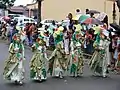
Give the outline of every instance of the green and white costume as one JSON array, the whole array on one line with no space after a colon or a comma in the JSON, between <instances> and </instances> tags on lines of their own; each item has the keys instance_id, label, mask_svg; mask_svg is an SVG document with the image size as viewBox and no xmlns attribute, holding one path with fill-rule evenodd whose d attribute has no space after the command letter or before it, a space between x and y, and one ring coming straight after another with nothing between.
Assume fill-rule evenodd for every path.
<instances>
[{"instance_id":1,"label":"green and white costume","mask_svg":"<svg viewBox=\"0 0 120 90\"><path fill-rule=\"evenodd\" d=\"M98 35L96 40L94 44L95 49L96 49L91 59L89 64L90 66L90 68L95 75L106 77L107 73L107 67L108 63L107 58L108 60L107 56L108 58L107 53L107 47L109 47L109 42L110 44L109 40L105 39L103 39L99 36L101 35Z\"/></svg>"},{"instance_id":2,"label":"green and white costume","mask_svg":"<svg viewBox=\"0 0 120 90\"><path fill-rule=\"evenodd\" d=\"M67 69L67 60L64 49L63 50L62 46L60 42L58 44L57 42L56 48L53 52L50 58L49 59L49 70L50 74L54 77L58 77L63 78L63 76Z\"/></svg>"},{"instance_id":3,"label":"green and white costume","mask_svg":"<svg viewBox=\"0 0 120 90\"><path fill-rule=\"evenodd\" d=\"M22 43L18 42L14 41L16 42L11 43L9 47L9 54L8 58L5 63L4 73L3 74L4 78L11 81L18 82L18 83L22 82L22 81L24 78L24 70L23 66L24 54L24 47Z\"/></svg>"},{"instance_id":4,"label":"green and white costume","mask_svg":"<svg viewBox=\"0 0 120 90\"><path fill-rule=\"evenodd\" d=\"M34 52L34 54L30 62L30 78L34 80L40 80L40 81L48 79L47 78L47 62L48 58L47 60L46 47L44 45L40 45L40 44L36 42L32 47L32 48Z\"/></svg>"},{"instance_id":5,"label":"green and white costume","mask_svg":"<svg viewBox=\"0 0 120 90\"><path fill-rule=\"evenodd\" d=\"M75 37L78 35L76 34L80 34L76 32L73 34L73 37L71 41L71 53L69 63L69 69L70 75L75 76L81 76L83 73L83 62L84 64L83 58L83 54L81 48L82 43L79 38Z\"/></svg>"}]
</instances>

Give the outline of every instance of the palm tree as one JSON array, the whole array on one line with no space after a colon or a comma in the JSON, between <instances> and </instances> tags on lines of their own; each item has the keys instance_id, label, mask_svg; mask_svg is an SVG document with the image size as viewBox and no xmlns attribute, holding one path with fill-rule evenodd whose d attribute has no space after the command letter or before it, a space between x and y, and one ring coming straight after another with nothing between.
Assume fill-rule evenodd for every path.
<instances>
[{"instance_id":1,"label":"palm tree","mask_svg":"<svg viewBox=\"0 0 120 90\"><path fill-rule=\"evenodd\" d=\"M41 13L42 1L44 0L34 0L38 5L38 16L37 14L38 20L38 26L40 24L41 20Z\"/></svg>"}]
</instances>

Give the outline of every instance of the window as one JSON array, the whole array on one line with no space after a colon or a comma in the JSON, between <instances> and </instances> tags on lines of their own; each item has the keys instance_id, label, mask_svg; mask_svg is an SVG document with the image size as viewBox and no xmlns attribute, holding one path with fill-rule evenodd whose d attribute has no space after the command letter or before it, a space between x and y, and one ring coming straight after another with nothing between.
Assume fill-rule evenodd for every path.
<instances>
[{"instance_id":1,"label":"window","mask_svg":"<svg viewBox=\"0 0 120 90\"><path fill-rule=\"evenodd\" d=\"M24 19L24 21L28 21L29 23L29 19Z\"/></svg>"},{"instance_id":2,"label":"window","mask_svg":"<svg viewBox=\"0 0 120 90\"><path fill-rule=\"evenodd\" d=\"M31 22L34 22L34 20L30 19Z\"/></svg>"}]
</instances>

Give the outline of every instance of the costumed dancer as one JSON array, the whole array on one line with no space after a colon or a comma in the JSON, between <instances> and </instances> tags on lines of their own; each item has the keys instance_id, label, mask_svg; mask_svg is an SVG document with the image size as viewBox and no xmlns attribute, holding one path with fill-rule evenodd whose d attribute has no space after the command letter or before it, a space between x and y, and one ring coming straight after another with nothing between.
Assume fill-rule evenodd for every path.
<instances>
[{"instance_id":1,"label":"costumed dancer","mask_svg":"<svg viewBox=\"0 0 120 90\"><path fill-rule=\"evenodd\" d=\"M24 55L24 48L23 43L21 43L20 35L19 34L15 34L13 37L13 42L10 44L9 49L9 56L7 60L6 61L3 75L5 79L12 81L19 84L23 84L23 82L22 82L24 78L24 71L23 64L23 60L25 60Z\"/></svg>"},{"instance_id":2,"label":"costumed dancer","mask_svg":"<svg viewBox=\"0 0 120 90\"><path fill-rule=\"evenodd\" d=\"M110 42L109 41L107 38L107 34L106 36L103 32L99 31L101 32L97 35L96 40L97 41L95 41L93 46L95 47L95 51L90 61L89 66L90 64L90 68L96 77L96 74L98 76L107 77L107 72L108 68L107 67L108 63L107 58L108 60L107 55L108 57L107 52L108 49L106 48L109 47Z\"/></svg>"},{"instance_id":3,"label":"costumed dancer","mask_svg":"<svg viewBox=\"0 0 120 90\"><path fill-rule=\"evenodd\" d=\"M34 54L30 62L30 78L34 80L42 81L47 79L47 71L46 73L47 69L47 60L48 60L46 52L46 45L45 47L46 44L44 40L43 41L44 38L42 33L36 40L36 43L32 46L32 50L34 53Z\"/></svg>"},{"instance_id":4,"label":"costumed dancer","mask_svg":"<svg viewBox=\"0 0 120 90\"><path fill-rule=\"evenodd\" d=\"M63 36L62 34L61 36L62 32L60 32L64 30L60 30L60 29L59 27L58 32L57 30L54 34L55 39L56 47L49 59L49 68L48 72L52 75L50 76L56 77L63 78L65 71L66 73L67 67L67 60L66 56L65 51L63 48Z\"/></svg>"},{"instance_id":5,"label":"costumed dancer","mask_svg":"<svg viewBox=\"0 0 120 90\"><path fill-rule=\"evenodd\" d=\"M82 40L81 36L80 31L79 29L74 29L76 30L73 35L72 38L71 43L70 47L71 45L71 53L69 63L70 75L77 77L77 76L81 76L83 73L83 62L84 64L82 50L81 51L82 44Z\"/></svg>"}]
</instances>

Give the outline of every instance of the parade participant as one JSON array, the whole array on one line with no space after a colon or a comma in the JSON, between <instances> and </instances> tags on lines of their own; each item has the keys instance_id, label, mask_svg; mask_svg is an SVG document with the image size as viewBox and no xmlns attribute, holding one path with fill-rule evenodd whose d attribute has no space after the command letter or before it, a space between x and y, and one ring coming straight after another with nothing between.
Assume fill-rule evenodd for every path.
<instances>
[{"instance_id":1,"label":"parade participant","mask_svg":"<svg viewBox=\"0 0 120 90\"><path fill-rule=\"evenodd\" d=\"M46 74L47 66L47 62L48 58L47 57L46 50L45 41L43 40L44 38L42 34L37 38L37 39L35 44L32 46L32 50L34 53L34 54L30 62L30 78L34 80L37 80L42 81L47 79L47 72Z\"/></svg>"},{"instance_id":2,"label":"parade participant","mask_svg":"<svg viewBox=\"0 0 120 90\"><path fill-rule=\"evenodd\" d=\"M120 45L119 43L118 52L118 58L116 63L116 67L117 73L120 73Z\"/></svg>"},{"instance_id":3,"label":"parade participant","mask_svg":"<svg viewBox=\"0 0 120 90\"><path fill-rule=\"evenodd\" d=\"M2 26L2 31L1 29L2 35L2 39L6 39L7 26L7 24L5 22Z\"/></svg>"},{"instance_id":4,"label":"parade participant","mask_svg":"<svg viewBox=\"0 0 120 90\"><path fill-rule=\"evenodd\" d=\"M71 56L70 54L71 57L69 62L70 68L70 75L77 77L77 76L81 76L83 73L83 56L81 48L82 44L80 30L79 29L75 29L75 31L72 38L71 43L70 47L71 45Z\"/></svg>"},{"instance_id":5,"label":"parade participant","mask_svg":"<svg viewBox=\"0 0 120 90\"><path fill-rule=\"evenodd\" d=\"M104 35L106 34L101 31L97 36L96 39L96 41L95 41L93 46L95 47L95 51L91 59L89 64L90 66L90 68L93 72L95 76L97 75L98 76L107 77L107 67L108 63L107 58L108 60L107 55L107 49L108 51L107 47L109 47L109 43L110 43L108 39L106 37L108 36Z\"/></svg>"},{"instance_id":6,"label":"parade participant","mask_svg":"<svg viewBox=\"0 0 120 90\"><path fill-rule=\"evenodd\" d=\"M8 38L9 43L12 43L12 36L14 28L14 24L15 23L11 22L7 36Z\"/></svg>"},{"instance_id":7,"label":"parade participant","mask_svg":"<svg viewBox=\"0 0 120 90\"><path fill-rule=\"evenodd\" d=\"M19 84L23 84L23 82L22 82L24 78L24 71L23 64L23 60L25 60L24 51L24 47L22 43L21 42L20 35L19 34L15 34L13 37L13 42L10 44L9 49L9 55L8 59L7 59L5 64L4 73L3 74L5 79L12 81Z\"/></svg>"},{"instance_id":8,"label":"parade participant","mask_svg":"<svg viewBox=\"0 0 120 90\"><path fill-rule=\"evenodd\" d=\"M55 45L54 38L52 33L50 33L49 36L49 50L53 50L52 51L55 49Z\"/></svg>"},{"instance_id":9,"label":"parade participant","mask_svg":"<svg viewBox=\"0 0 120 90\"><path fill-rule=\"evenodd\" d=\"M63 33L64 37L64 44L65 52L68 56L69 54L69 44L70 40L69 42L69 37L68 33L67 28L62 28L64 29Z\"/></svg>"},{"instance_id":10,"label":"parade participant","mask_svg":"<svg viewBox=\"0 0 120 90\"><path fill-rule=\"evenodd\" d=\"M61 35L59 34L61 34L58 28L58 31L54 32L57 34L54 35L56 43L56 47L49 59L49 70L48 70L53 77L56 77L63 78L65 72L67 68L67 62L66 64L67 60L64 49L63 48L63 41L62 43L63 39L63 36L61 39Z\"/></svg>"}]
</instances>

